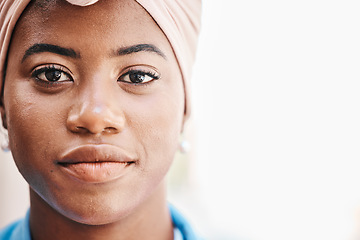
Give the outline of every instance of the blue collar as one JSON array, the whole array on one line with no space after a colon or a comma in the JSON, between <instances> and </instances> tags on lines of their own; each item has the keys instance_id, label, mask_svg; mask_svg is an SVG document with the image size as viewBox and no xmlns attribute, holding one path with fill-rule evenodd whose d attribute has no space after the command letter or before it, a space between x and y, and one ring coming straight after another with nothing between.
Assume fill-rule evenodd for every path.
<instances>
[{"instance_id":1,"label":"blue collar","mask_svg":"<svg viewBox=\"0 0 360 240\"><path fill-rule=\"evenodd\" d=\"M200 240L202 239L198 237L189 223L175 207L170 204L169 203L169 207L172 219L174 226L175 227L179 229L182 235L184 240Z\"/></svg>"}]
</instances>

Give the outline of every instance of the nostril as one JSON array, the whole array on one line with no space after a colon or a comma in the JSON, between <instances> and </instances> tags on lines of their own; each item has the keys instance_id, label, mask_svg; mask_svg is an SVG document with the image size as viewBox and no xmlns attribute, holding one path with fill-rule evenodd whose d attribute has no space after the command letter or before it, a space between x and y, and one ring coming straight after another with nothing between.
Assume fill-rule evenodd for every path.
<instances>
[{"instance_id":1,"label":"nostril","mask_svg":"<svg viewBox=\"0 0 360 240\"><path fill-rule=\"evenodd\" d=\"M74 132L79 133L86 133L90 131L87 129L87 128L79 126L77 126L74 128Z\"/></svg>"},{"instance_id":2,"label":"nostril","mask_svg":"<svg viewBox=\"0 0 360 240\"><path fill-rule=\"evenodd\" d=\"M114 127L106 127L105 129L104 127L104 132L109 133L116 133L120 131L116 128Z\"/></svg>"},{"instance_id":3,"label":"nostril","mask_svg":"<svg viewBox=\"0 0 360 240\"><path fill-rule=\"evenodd\" d=\"M69 113L67 120L67 127L71 132L81 134L96 134L100 133L107 134L116 134L122 131L125 123L125 117L122 112L119 112L116 108L116 111L111 108L107 106L102 108L94 104L84 103L83 105L75 106Z\"/></svg>"}]
</instances>

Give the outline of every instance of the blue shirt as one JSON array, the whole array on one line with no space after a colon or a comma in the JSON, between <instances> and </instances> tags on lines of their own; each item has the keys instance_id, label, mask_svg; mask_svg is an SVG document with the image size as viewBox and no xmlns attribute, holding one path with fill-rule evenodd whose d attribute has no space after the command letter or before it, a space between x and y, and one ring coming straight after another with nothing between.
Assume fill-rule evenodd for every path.
<instances>
[{"instance_id":1,"label":"blue shirt","mask_svg":"<svg viewBox=\"0 0 360 240\"><path fill-rule=\"evenodd\" d=\"M24 218L19 220L11 224L0 231L0 240L31 240L29 221L29 210ZM174 208L173 206L169 205L170 211L174 226L174 240L202 240L195 233L190 225L185 218L181 215L179 211Z\"/></svg>"}]
</instances>

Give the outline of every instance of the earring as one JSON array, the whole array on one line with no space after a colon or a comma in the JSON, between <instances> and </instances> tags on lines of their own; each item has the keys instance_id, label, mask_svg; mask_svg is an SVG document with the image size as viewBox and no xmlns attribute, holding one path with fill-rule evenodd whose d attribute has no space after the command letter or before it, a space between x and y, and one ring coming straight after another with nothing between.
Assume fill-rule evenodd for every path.
<instances>
[{"instance_id":1,"label":"earring","mask_svg":"<svg viewBox=\"0 0 360 240\"><path fill-rule=\"evenodd\" d=\"M1 144L1 148L4 152L8 152L10 151L9 144L9 140L7 135L6 134L5 138Z\"/></svg>"},{"instance_id":2,"label":"earring","mask_svg":"<svg viewBox=\"0 0 360 240\"><path fill-rule=\"evenodd\" d=\"M182 140L180 143L179 148L180 152L184 154L188 153L191 149L191 146L189 142L185 140Z\"/></svg>"}]
</instances>

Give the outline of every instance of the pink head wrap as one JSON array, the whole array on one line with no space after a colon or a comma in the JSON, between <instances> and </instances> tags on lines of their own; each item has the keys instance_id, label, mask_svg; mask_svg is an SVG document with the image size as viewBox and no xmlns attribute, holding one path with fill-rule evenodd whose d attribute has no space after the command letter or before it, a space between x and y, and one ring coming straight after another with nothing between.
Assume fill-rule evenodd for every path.
<instances>
[{"instance_id":1,"label":"pink head wrap","mask_svg":"<svg viewBox=\"0 0 360 240\"><path fill-rule=\"evenodd\" d=\"M195 57L197 41L200 27L201 4L201 0L135 0L149 13L167 37L172 47L177 59L182 75L185 89L186 107L186 116L190 114L189 93L189 80L191 76L191 72ZM5 69L5 65L9 44L11 40L11 36L17 21L28 4L31 0L0 0L0 24L1 28L0 33L0 86L3 85ZM66 0L72 4L82 6L87 6L95 3L99 0Z\"/></svg>"}]
</instances>

